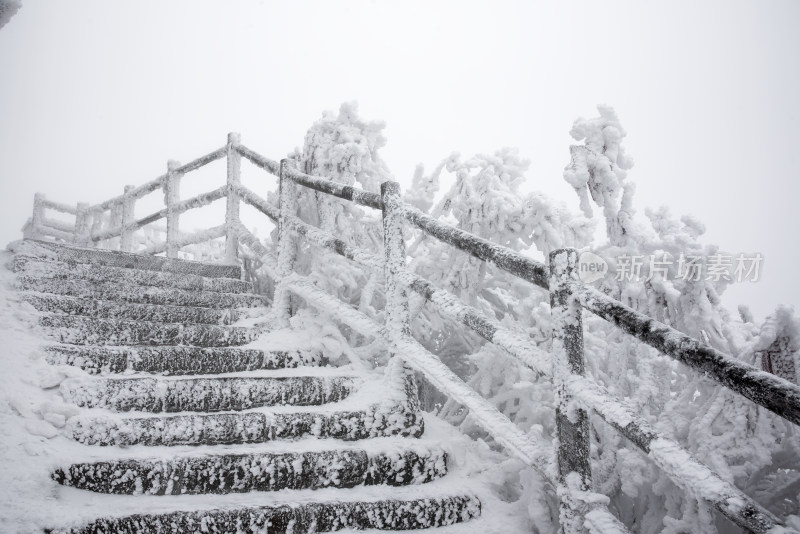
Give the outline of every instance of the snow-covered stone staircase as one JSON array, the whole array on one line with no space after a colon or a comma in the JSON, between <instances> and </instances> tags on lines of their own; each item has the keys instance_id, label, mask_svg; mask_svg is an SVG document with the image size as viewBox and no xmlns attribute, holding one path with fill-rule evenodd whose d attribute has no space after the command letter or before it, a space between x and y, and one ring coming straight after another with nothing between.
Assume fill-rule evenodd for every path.
<instances>
[{"instance_id":1,"label":"snow-covered stone staircase","mask_svg":"<svg viewBox=\"0 0 800 534\"><path fill-rule=\"evenodd\" d=\"M395 358L382 377L350 366L332 366L323 352L283 346L270 347L255 342L263 332L257 326L236 326L265 303L240 276L239 268L117 252L78 248L27 240L16 248L12 265L23 300L41 312L40 326L54 343L46 348L47 362L77 370L60 384L60 396L77 408L63 430L76 442L76 458L54 469L52 475L62 498L71 501L83 520L80 524L53 525L52 533L299 533L359 529L406 530L456 524L480 515L480 501L458 482L447 482L447 453L437 444L422 439L424 425L412 377Z\"/></svg>"}]
</instances>

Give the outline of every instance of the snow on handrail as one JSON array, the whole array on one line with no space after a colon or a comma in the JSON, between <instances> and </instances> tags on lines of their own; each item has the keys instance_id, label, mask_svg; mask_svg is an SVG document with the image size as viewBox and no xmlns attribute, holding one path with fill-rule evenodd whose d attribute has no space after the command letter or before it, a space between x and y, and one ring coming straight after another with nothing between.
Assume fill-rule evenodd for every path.
<instances>
[{"instance_id":1,"label":"snow on handrail","mask_svg":"<svg viewBox=\"0 0 800 534\"><path fill-rule=\"evenodd\" d=\"M263 199L247 187L240 185L235 189L241 199L252 206L272 220L272 221L277 223L279 216L278 210L275 207L271 206Z\"/></svg>"},{"instance_id":2,"label":"snow on handrail","mask_svg":"<svg viewBox=\"0 0 800 534\"><path fill-rule=\"evenodd\" d=\"M175 172L179 174L185 174L200 168L212 162L222 158L226 155L226 147L221 147L221 148L176 168Z\"/></svg>"},{"instance_id":3,"label":"snow on handrail","mask_svg":"<svg viewBox=\"0 0 800 534\"><path fill-rule=\"evenodd\" d=\"M66 232L62 230L44 225L38 227L39 234L42 236L51 236L56 239L60 239L70 243L73 237L73 232Z\"/></svg>"},{"instance_id":4,"label":"snow on handrail","mask_svg":"<svg viewBox=\"0 0 800 534\"><path fill-rule=\"evenodd\" d=\"M277 259L243 224L238 223L235 228L239 239L239 243L249 247L262 263L262 267L273 280L278 280Z\"/></svg>"},{"instance_id":5,"label":"snow on handrail","mask_svg":"<svg viewBox=\"0 0 800 534\"><path fill-rule=\"evenodd\" d=\"M572 375L566 383L573 397L586 409L594 412L648 455L660 469L666 473L675 483L710 503L735 524L754 533L767 533L771 528L782 526L779 520L770 512L759 505L735 486L721 478L717 473L695 458L676 442L659 434L652 425L637 415L619 399L615 398L601 385L584 377Z\"/></svg>"},{"instance_id":6,"label":"snow on handrail","mask_svg":"<svg viewBox=\"0 0 800 534\"><path fill-rule=\"evenodd\" d=\"M136 187L128 192L90 207L89 210L93 212L101 212L109 209L117 204L121 204L128 199L139 199L163 186L164 181L167 179L167 174L164 174L140 186Z\"/></svg>"},{"instance_id":7,"label":"snow on handrail","mask_svg":"<svg viewBox=\"0 0 800 534\"><path fill-rule=\"evenodd\" d=\"M551 360L548 353L544 351L533 343L522 334L510 330L473 307L465 304L458 298L447 291L436 287L432 282L406 269L401 269L396 273L400 281L412 290L434 304L446 315L466 325L485 339L495 344L542 376L551 376Z\"/></svg>"},{"instance_id":8,"label":"snow on handrail","mask_svg":"<svg viewBox=\"0 0 800 534\"><path fill-rule=\"evenodd\" d=\"M241 144L236 146L236 150L239 154L247 159L257 166L278 177L280 170L280 164L253 151Z\"/></svg>"},{"instance_id":9,"label":"snow on handrail","mask_svg":"<svg viewBox=\"0 0 800 534\"><path fill-rule=\"evenodd\" d=\"M112 198L94 206L89 207L90 211L103 211L111 208L116 204L120 204L129 199L139 199L161 187L162 187L168 176L168 172L156 178L121 195ZM212 152L181 166L176 168L174 172L178 174L184 174L200 168L205 165L225 156L226 152L225 146Z\"/></svg>"},{"instance_id":10,"label":"snow on handrail","mask_svg":"<svg viewBox=\"0 0 800 534\"><path fill-rule=\"evenodd\" d=\"M579 285L573 288L583 307L665 354L712 378L718 382L796 425L800 425L800 386L734 358L633 309L589 286Z\"/></svg>"},{"instance_id":11,"label":"snow on handrail","mask_svg":"<svg viewBox=\"0 0 800 534\"><path fill-rule=\"evenodd\" d=\"M226 226L223 224L208 229L188 234L183 234L177 239L175 244L178 248L211 240L224 236L226 232ZM151 246L144 250L144 254L157 254L166 251L167 244L164 242Z\"/></svg>"},{"instance_id":12,"label":"snow on handrail","mask_svg":"<svg viewBox=\"0 0 800 534\"><path fill-rule=\"evenodd\" d=\"M380 195L357 188L306 174L299 171L290 166L284 166L284 174L295 183L302 186L340 198L351 201L357 204L380 210L384 209Z\"/></svg>"},{"instance_id":13,"label":"snow on handrail","mask_svg":"<svg viewBox=\"0 0 800 534\"><path fill-rule=\"evenodd\" d=\"M548 269L544 264L528 258L509 248L502 246L450 225L443 223L414 207L407 205L402 205L405 218L415 226L424 232L434 237L482 260L490 262L507 272L542 288L548 289Z\"/></svg>"},{"instance_id":14,"label":"snow on handrail","mask_svg":"<svg viewBox=\"0 0 800 534\"><path fill-rule=\"evenodd\" d=\"M382 272L383 268L383 261L368 250L352 246L321 229L308 224L296 217L287 217L286 222L287 226L296 233L305 237L310 241L319 246L331 250L344 257L349 259L362 266L372 271Z\"/></svg>"},{"instance_id":15,"label":"snow on handrail","mask_svg":"<svg viewBox=\"0 0 800 534\"><path fill-rule=\"evenodd\" d=\"M170 208L163 208L163 209L153 213L126 226L121 226L103 231L96 234L92 234L91 239L97 241L119 236L123 231L134 231L154 222L167 217ZM221 186L220 188L182 201L174 205L172 209L175 214L183 213L189 210L201 207L211 203L227 195L227 186Z\"/></svg>"},{"instance_id":16,"label":"snow on handrail","mask_svg":"<svg viewBox=\"0 0 800 534\"><path fill-rule=\"evenodd\" d=\"M59 203L41 198L40 202L43 207L56 211L73 215L77 215L77 208L61 203Z\"/></svg>"},{"instance_id":17,"label":"snow on handrail","mask_svg":"<svg viewBox=\"0 0 800 534\"><path fill-rule=\"evenodd\" d=\"M585 514L585 520L584 525L590 534L629 534L630 532L625 525L620 522L605 506L598 506Z\"/></svg>"},{"instance_id":18,"label":"snow on handrail","mask_svg":"<svg viewBox=\"0 0 800 534\"><path fill-rule=\"evenodd\" d=\"M551 484L555 485L553 475L552 456L549 444L544 443L544 438L533 432L526 433L503 414L489 401L483 398L452 371L436 356L428 351L410 336L401 336L396 342L397 355L409 364L412 368L421 373L438 389L470 410L470 416L480 424L500 444L515 456L542 474Z\"/></svg>"},{"instance_id":19,"label":"snow on handrail","mask_svg":"<svg viewBox=\"0 0 800 534\"><path fill-rule=\"evenodd\" d=\"M71 235L74 230L74 225L60 221L47 218L42 219L42 225L51 229L59 230L60 231Z\"/></svg>"}]
</instances>

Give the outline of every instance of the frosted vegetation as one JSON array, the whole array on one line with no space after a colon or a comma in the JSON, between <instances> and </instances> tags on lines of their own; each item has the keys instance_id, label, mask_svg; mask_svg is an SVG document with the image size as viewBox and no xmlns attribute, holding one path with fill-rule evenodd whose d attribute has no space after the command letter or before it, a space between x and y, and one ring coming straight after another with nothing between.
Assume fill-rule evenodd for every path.
<instances>
[{"instance_id":1,"label":"frosted vegetation","mask_svg":"<svg viewBox=\"0 0 800 534\"><path fill-rule=\"evenodd\" d=\"M576 120L570 133L578 144L570 147L563 178L577 193L576 211L537 192L521 193L530 163L509 147L467 158L454 153L428 171L420 164L403 201L434 217L496 243L541 259L560 246L591 250L609 261L610 275L599 281L599 289L637 310L760 368L763 353L769 352L782 377L795 381L800 368L800 320L791 307L780 307L759 326L744 305L738 317L730 315L720 302L729 281L679 277L677 262L650 277L646 261L639 280L615 280L615 258L623 256L708 256L721 252L717 246L702 243L703 224L692 216L674 217L666 207L644 210L645 218L637 217L634 201L635 184L628 175L634 163L624 150L625 131L612 108L598 107L599 117ZM590 375L666 436L684 445L692 454L796 528L800 523L800 438L789 423L642 344L602 320L585 313L586 362ZM551 437L555 429L552 385L509 356L414 294L411 298L412 334L428 349L524 430ZM637 533L736 532L736 528L670 480L624 438L598 420L593 420L593 472L595 491L609 496L611 508ZM551 337L549 294L416 230L405 235L410 269L548 351ZM386 142L383 123L361 119L354 104L343 104L338 114L327 113L308 130L303 148L290 155L302 171L378 193L382 181L393 179L379 153ZM382 273L366 271L342 257L317 249L300 239L296 270L313 278L317 284L381 323L385 317ZM352 245L382 255L380 214L314 191L301 191L297 210L302 220L324 229ZM553 532L558 518L556 500L539 474L510 459L495 484L498 495L525 508L533 531ZM422 382L424 406L472 436L494 444L463 408ZM342 328L359 355L372 355L375 341ZM264 243L275 251L277 231ZM606 227L603 239L595 229L598 222ZM269 201L277 206L277 193Z\"/></svg>"}]
</instances>

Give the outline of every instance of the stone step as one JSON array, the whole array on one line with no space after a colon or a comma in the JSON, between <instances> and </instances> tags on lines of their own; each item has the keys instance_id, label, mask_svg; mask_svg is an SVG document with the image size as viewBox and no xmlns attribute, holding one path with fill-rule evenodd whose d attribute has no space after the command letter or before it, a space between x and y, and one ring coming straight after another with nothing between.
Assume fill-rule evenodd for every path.
<instances>
[{"instance_id":1,"label":"stone step","mask_svg":"<svg viewBox=\"0 0 800 534\"><path fill-rule=\"evenodd\" d=\"M18 288L25 291L63 295L96 300L112 301L116 302L218 308L232 308L261 306L267 303L265 297L253 294L231 293L223 293L210 291L188 290L134 285L121 282L109 282L95 283L85 280L61 280L20 275L16 278Z\"/></svg>"},{"instance_id":2,"label":"stone step","mask_svg":"<svg viewBox=\"0 0 800 534\"><path fill-rule=\"evenodd\" d=\"M212 278L224 278L241 279L241 270L239 266L215 264L130 253L99 249L84 248L44 241L26 239L13 245L12 252L28 255L50 260L68 263L82 264L89 263L124 268L190 274Z\"/></svg>"},{"instance_id":3,"label":"stone step","mask_svg":"<svg viewBox=\"0 0 800 534\"><path fill-rule=\"evenodd\" d=\"M424 492L417 498L405 494L400 498L388 496L353 499L334 499L317 502L291 502L287 504L255 504L251 506L225 507L214 509L175 511L160 513L149 512L118 517L103 517L84 525L73 528L46 530L50 534L102 534L115 533L136 534L169 533L239 534L246 533L291 534L307 534L323 532L333 532L347 528L358 530L373 529L389 531L402 531L433 528L461 523L481 516L481 502L476 496L450 490L443 495Z\"/></svg>"},{"instance_id":4,"label":"stone step","mask_svg":"<svg viewBox=\"0 0 800 534\"><path fill-rule=\"evenodd\" d=\"M186 273L175 273L117 267L87 263L68 263L20 254L12 258L11 269L18 274L39 278L66 279L81 279L97 283L112 281L122 282L132 285L152 286L166 288L234 293L252 293L253 289L252 283L236 279L226 278L212 278Z\"/></svg>"},{"instance_id":5,"label":"stone step","mask_svg":"<svg viewBox=\"0 0 800 534\"><path fill-rule=\"evenodd\" d=\"M391 405L375 404L359 410L336 409L324 410L259 410L240 412L172 415L168 416L103 414L90 411L72 417L67 421L66 432L69 437L85 445L118 446L144 445L149 446L214 445L269 442L279 440L296 440L306 438L329 438L347 441L389 436L420 437L424 430L424 421L420 412L404 403Z\"/></svg>"},{"instance_id":6,"label":"stone step","mask_svg":"<svg viewBox=\"0 0 800 534\"><path fill-rule=\"evenodd\" d=\"M108 319L99 319L83 316L47 315L39 318L39 323L44 329L46 334L62 343L81 345L191 345L202 347L218 347L243 345L252 341L258 336L259 331L255 328L200 324L184 325L177 323L165 323Z\"/></svg>"},{"instance_id":7,"label":"stone step","mask_svg":"<svg viewBox=\"0 0 800 534\"><path fill-rule=\"evenodd\" d=\"M270 351L232 347L207 348L188 346L144 346L122 347L56 345L45 348L46 359L50 364L76 366L91 374L120 373L131 371L146 373L178 375L215 374L288 368L296 368L302 366L323 366L328 364L328 360L321 352L308 350Z\"/></svg>"},{"instance_id":8,"label":"stone step","mask_svg":"<svg viewBox=\"0 0 800 534\"><path fill-rule=\"evenodd\" d=\"M363 381L358 376L256 376L172 378L73 378L62 381L61 392L64 399L81 407L110 409L116 411L179 412L216 412L248 409L265 406L317 406L346 399Z\"/></svg>"},{"instance_id":9,"label":"stone step","mask_svg":"<svg viewBox=\"0 0 800 534\"><path fill-rule=\"evenodd\" d=\"M55 294L22 292L20 295L22 300L30 304L36 309L43 312L87 316L98 318L157 322L161 323L208 324L227 325L236 321L241 317L241 313L234 309L226 308L211 308L131 303L121 303L110 301L88 299Z\"/></svg>"},{"instance_id":10,"label":"stone step","mask_svg":"<svg viewBox=\"0 0 800 534\"><path fill-rule=\"evenodd\" d=\"M61 484L100 493L140 495L222 494L291 489L295 490L383 485L395 486L423 484L444 476L447 471L446 453L441 447L433 446L403 447L393 451L369 451L359 448L299 452L186 455L168 458L127 459L73 464L54 470L52 478Z\"/></svg>"}]
</instances>

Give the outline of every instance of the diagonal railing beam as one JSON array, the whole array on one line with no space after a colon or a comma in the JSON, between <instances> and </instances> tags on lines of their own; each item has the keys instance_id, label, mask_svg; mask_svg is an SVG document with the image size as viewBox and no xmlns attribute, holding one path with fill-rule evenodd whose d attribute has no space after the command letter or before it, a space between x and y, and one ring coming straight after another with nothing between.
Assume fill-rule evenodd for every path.
<instances>
[{"instance_id":1,"label":"diagonal railing beam","mask_svg":"<svg viewBox=\"0 0 800 534\"><path fill-rule=\"evenodd\" d=\"M548 269L544 264L523 256L517 252L450 225L441 222L436 219L409 205L403 205L404 217L420 230L477 258L491 263L511 274L545 289L549 289L548 280Z\"/></svg>"},{"instance_id":2,"label":"diagonal railing beam","mask_svg":"<svg viewBox=\"0 0 800 534\"><path fill-rule=\"evenodd\" d=\"M629 307L591 287L577 284L574 289L583 307L601 317L632 336L714 380L796 425L800 425L800 386L727 355Z\"/></svg>"},{"instance_id":3,"label":"diagonal railing beam","mask_svg":"<svg viewBox=\"0 0 800 534\"><path fill-rule=\"evenodd\" d=\"M696 459L676 442L659 434L654 427L628 407L619 399L615 398L602 386L587 378L574 375L568 380L567 386L573 397L587 410L591 410L650 457L658 467L676 483L711 504L733 523L754 533L765 534L773 528L782 526L781 522L773 515L732 484L724 480L706 465Z\"/></svg>"}]
</instances>

